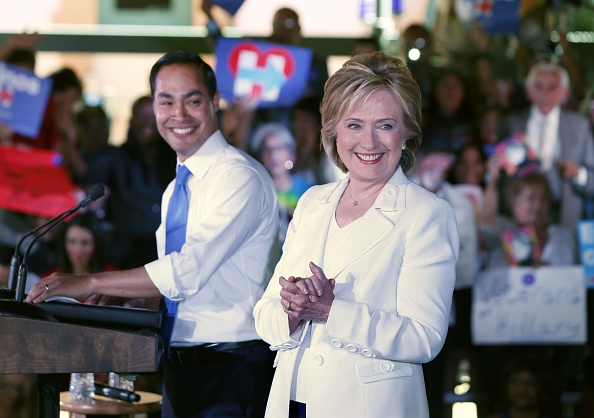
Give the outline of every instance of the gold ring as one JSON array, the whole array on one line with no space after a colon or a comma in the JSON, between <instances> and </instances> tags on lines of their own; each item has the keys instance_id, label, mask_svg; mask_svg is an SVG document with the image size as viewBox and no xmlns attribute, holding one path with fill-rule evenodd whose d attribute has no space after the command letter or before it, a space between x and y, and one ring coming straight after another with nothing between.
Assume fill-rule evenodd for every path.
<instances>
[{"instance_id":1,"label":"gold ring","mask_svg":"<svg viewBox=\"0 0 594 418\"><path fill-rule=\"evenodd\" d=\"M46 282L45 286L46 290L49 290L49 286Z\"/></svg>"},{"instance_id":2,"label":"gold ring","mask_svg":"<svg viewBox=\"0 0 594 418\"><path fill-rule=\"evenodd\" d=\"M291 303L289 300L285 306L286 311L291 311Z\"/></svg>"}]
</instances>

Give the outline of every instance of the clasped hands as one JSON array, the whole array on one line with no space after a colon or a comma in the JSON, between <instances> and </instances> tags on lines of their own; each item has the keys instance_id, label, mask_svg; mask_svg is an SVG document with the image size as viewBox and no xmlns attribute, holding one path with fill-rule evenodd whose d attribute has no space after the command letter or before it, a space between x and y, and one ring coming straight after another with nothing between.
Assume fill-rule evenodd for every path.
<instances>
[{"instance_id":1,"label":"clasped hands","mask_svg":"<svg viewBox=\"0 0 594 418\"><path fill-rule=\"evenodd\" d=\"M282 306L292 322L298 322L302 320L317 320L326 321L328 317L334 298L333 290L335 285L335 279L327 279L322 269L310 261L309 266L313 276L303 278L291 276L287 279L281 276L279 282L282 288L280 292Z\"/></svg>"}]
</instances>

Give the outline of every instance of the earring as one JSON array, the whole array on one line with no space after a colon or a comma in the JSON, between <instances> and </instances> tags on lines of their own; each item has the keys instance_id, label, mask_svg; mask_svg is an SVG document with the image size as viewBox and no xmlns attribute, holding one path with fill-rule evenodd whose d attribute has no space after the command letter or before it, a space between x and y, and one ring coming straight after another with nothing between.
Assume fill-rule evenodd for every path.
<instances>
[{"instance_id":1,"label":"earring","mask_svg":"<svg viewBox=\"0 0 594 418\"><path fill-rule=\"evenodd\" d=\"M406 145L405 143L402 147L402 150L405 150L406 149Z\"/></svg>"}]
</instances>

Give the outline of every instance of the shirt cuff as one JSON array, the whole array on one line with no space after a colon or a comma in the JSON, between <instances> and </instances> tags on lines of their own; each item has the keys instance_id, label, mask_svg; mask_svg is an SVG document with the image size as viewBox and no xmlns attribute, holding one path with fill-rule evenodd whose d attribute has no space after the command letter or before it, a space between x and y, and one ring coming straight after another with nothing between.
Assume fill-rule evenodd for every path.
<instances>
[{"instance_id":1,"label":"shirt cuff","mask_svg":"<svg viewBox=\"0 0 594 418\"><path fill-rule=\"evenodd\" d=\"M164 257L156 260L144 265L144 267L153 283L162 295L172 300L180 300L178 293L177 295L174 288L173 290L165 278L172 277L172 273L170 265L169 256Z\"/></svg>"},{"instance_id":2,"label":"shirt cuff","mask_svg":"<svg viewBox=\"0 0 594 418\"><path fill-rule=\"evenodd\" d=\"M302 322L293 333L289 336L289 340L283 343L278 345L270 346L270 350L275 351L285 351L290 350L296 348L300 346L303 339L303 334L305 327L303 320Z\"/></svg>"}]
</instances>

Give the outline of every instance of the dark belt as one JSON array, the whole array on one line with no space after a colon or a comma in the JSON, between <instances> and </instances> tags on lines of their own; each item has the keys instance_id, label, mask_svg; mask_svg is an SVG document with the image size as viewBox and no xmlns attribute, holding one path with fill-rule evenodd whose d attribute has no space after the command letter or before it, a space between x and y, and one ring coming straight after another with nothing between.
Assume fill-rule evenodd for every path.
<instances>
[{"instance_id":1,"label":"dark belt","mask_svg":"<svg viewBox=\"0 0 594 418\"><path fill-rule=\"evenodd\" d=\"M210 343L187 347L171 347L170 351L169 362L174 365L178 366L205 363L235 361L240 360L248 355L254 349L262 347L268 349L268 345L261 340L250 340L252 341L214 343Z\"/></svg>"}]
</instances>

